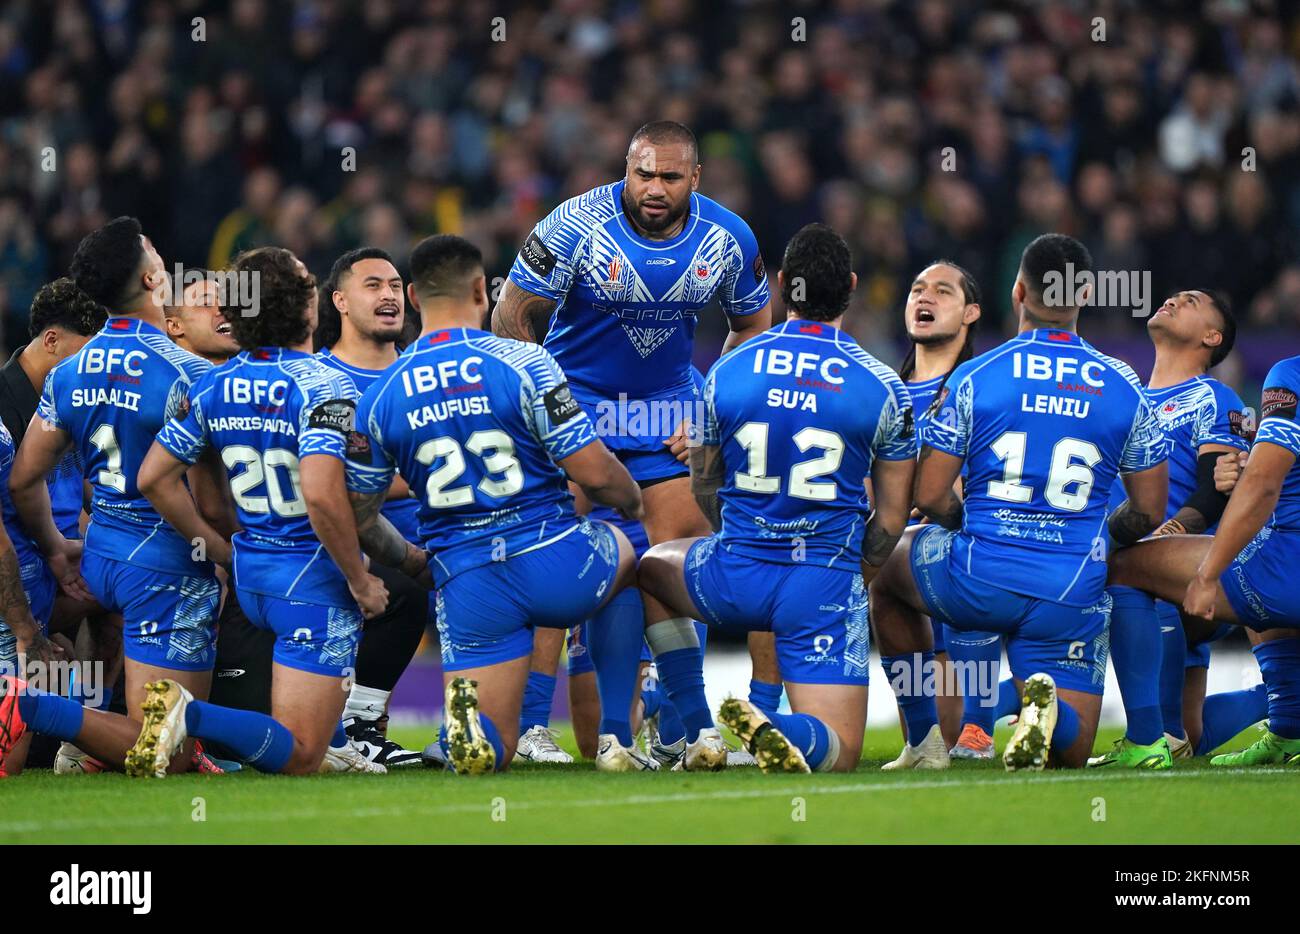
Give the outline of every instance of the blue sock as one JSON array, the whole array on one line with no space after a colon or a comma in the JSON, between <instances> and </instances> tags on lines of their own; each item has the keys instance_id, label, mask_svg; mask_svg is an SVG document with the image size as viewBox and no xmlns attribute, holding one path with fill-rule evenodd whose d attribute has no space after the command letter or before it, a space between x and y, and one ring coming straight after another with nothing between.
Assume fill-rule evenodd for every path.
<instances>
[{"instance_id":1,"label":"blue sock","mask_svg":"<svg viewBox=\"0 0 1300 934\"><path fill-rule=\"evenodd\" d=\"M707 648L708 638L708 624L698 621L694 621L694 625L699 643L701 653L703 654Z\"/></svg>"},{"instance_id":2,"label":"blue sock","mask_svg":"<svg viewBox=\"0 0 1300 934\"><path fill-rule=\"evenodd\" d=\"M791 714L779 714L769 715L773 725L794 745L802 752L810 768L815 771L823 763L830 750L831 744L829 730L823 722L811 715L799 713Z\"/></svg>"},{"instance_id":3,"label":"blue sock","mask_svg":"<svg viewBox=\"0 0 1300 934\"><path fill-rule=\"evenodd\" d=\"M331 748L339 748L347 744L348 738L344 727L342 721L338 724L329 744Z\"/></svg>"},{"instance_id":4,"label":"blue sock","mask_svg":"<svg viewBox=\"0 0 1300 934\"><path fill-rule=\"evenodd\" d=\"M671 700L663 696L661 691L661 698L659 728L660 742L664 745L672 745L685 738L686 730Z\"/></svg>"},{"instance_id":5,"label":"blue sock","mask_svg":"<svg viewBox=\"0 0 1300 934\"><path fill-rule=\"evenodd\" d=\"M684 727L684 734L689 743L695 741L700 730L712 728L714 723L704 691L703 667L702 656L698 647L678 648L655 656L660 682L672 703Z\"/></svg>"},{"instance_id":6,"label":"blue sock","mask_svg":"<svg viewBox=\"0 0 1300 934\"><path fill-rule=\"evenodd\" d=\"M272 717L258 712L234 709L196 700L186 706L186 730L192 736L221 743L233 751L241 759L260 771L274 773L281 772L289 760L293 750L294 740L290 731Z\"/></svg>"},{"instance_id":7,"label":"blue sock","mask_svg":"<svg viewBox=\"0 0 1300 934\"><path fill-rule=\"evenodd\" d=\"M770 717L778 711L783 693L783 683L772 684L752 678L749 684L749 701Z\"/></svg>"},{"instance_id":8,"label":"blue sock","mask_svg":"<svg viewBox=\"0 0 1300 934\"><path fill-rule=\"evenodd\" d=\"M70 742L75 740L82 727L84 716L84 707L76 701L58 695L45 693L26 688L19 693L17 700L19 714L30 731Z\"/></svg>"},{"instance_id":9,"label":"blue sock","mask_svg":"<svg viewBox=\"0 0 1300 934\"><path fill-rule=\"evenodd\" d=\"M601 708L600 734L613 734L624 747L632 746L630 710L636 691L641 649L644 639L644 612L640 592L634 588L627 588L615 595L584 627L588 649L595 673Z\"/></svg>"},{"instance_id":10,"label":"blue sock","mask_svg":"<svg viewBox=\"0 0 1300 934\"><path fill-rule=\"evenodd\" d=\"M522 705L519 735L522 735L535 726L548 727L554 693L557 681L556 677L535 671L530 671L528 677Z\"/></svg>"},{"instance_id":11,"label":"blue sock","mask_svg":"<svg viewBox=\"0 0 1300 934\"><path fill-rule=\"evenodd\" d=\"M1159 701L1161 708L1163 732L1179 738L1186 738L1182 715L1183 696L1186 674L1186 657L1187 653L1186 638L1181 622L1176 614L1161 614L1158 620L1161 631L1162 652L1159 679Z\"/></svg>"},{"instance_id":12,"label":"blue sock","mask_svg":"<svg viewBox=\"0 0 1300 934\"><path fill-rule=\"evenodd\" d=\"M1019 714L1022 706L1022 698L1017 690L1013 679L1008 678L1000 681L998 686L997 701L994 711L995 721L1007 717Z\"/></svg>"},{"instance_id":13,"label":"blue sock","mask_svg":"<svg viewBox=\"0 0 1300 934\"><path fill-rule=\"evenodd\" d=\"M919 745L938 722L937 706L932 684L927 692L925 685L929 673L935 670L933 650L902 655L882 657L881 662L895 695L907 729L907 742L914 746ZM928 680L933 681L933 675Z\"/></svg>"},{"instance_id":14,"label":"blue sock","mask_svg":"<svg viewBox=\"0 0 1300 934\"><path fill-rule=\"evenodd\" d=\"M1058 709L1056 726L1052 738L1052 748L1063 751L1069 748L1077 740L1081 727L1080 721L1077 714L1071 706L1058 698Z\"/></svg>"},{"instance_id":15,"label":"blue sock","mask_svg":"<svg viewBox=\"0 0 1300 934\"><path fill-rule=\"evenodd\" d=\"M945 632L945 644L955 669L963 695L962 725L973 724L991 736L994 730L996 705L994 696L983 689L991 683L995 692L1002 653L1002 640L998 634L989 632L959 631L948 628Z\"/></svg>"},{"instance_id":16,"label":"blue sock","mask_svg":"<svg viewBox=\"0 0 1300 934\"><path fill-rule=\"evenodd\" d=\"M1268 696L1268 715L1270 732L1287 739L1300 739L1300 638L1285 638L1262 643L1253 647L1253 651L1258 661Z\"/></svg>"},{"instance_id":17,"label":"blue sock","mask_svg":"<svg viewBox=\"0 0 1300 934\"><path fill-rule=\"evenodd\" d=\"M1262 684L1248 690L1220 693L1207 697L1204 702L1202 717L1202 733L1195 750L1196 755L1206 755L1252 725L1267 718L1269 714L1268 689Z\"/></svg>"},{"instance_id":18,"label":"blue sock","mask_svg":"<svg viewBox=\"0 0 1300 934\"><path fill-rule=\"evenodd\" d=\"M665 699L656 679L650 686L642 685L641 696L643 706L643 718L648 720L660 714Z\"/></svg>"},{"instance_id":19,"label":"blue sock","mask_svg":"<svg viewBox=\"0 0 1300 934\"><path fill-rule=\"evenodd\" d=\"M480 711L479 718L485 737L493 747L495 758L494 771L502 771L506 765L504 747L499 731L493 721ZM438 737L439 745L445 760L450 766L451 760L450 748L448 747L445 720L440 726Z\"/></svg>"},{"instance_id":20,"label":"blue sock","mask_svg":"<svg viewBox=\"0 0 1300 934\"><path fill-rule=\"evenodd\" d=\"M1157 742L1164 733L1164 718L1161 701L1162 647L1161 623L1156 611L1154 598L1133 588L1116 586L1106 590L1114 598L1110 626L1110 655L1120 689L1127 722L1126 737L1133 743L1145 746ZM1182 670L1179 666L1179 708L1181 714ZM1183 627L1177 626L1177 635L1183 639Z\"/></svg>"}]
</instances>

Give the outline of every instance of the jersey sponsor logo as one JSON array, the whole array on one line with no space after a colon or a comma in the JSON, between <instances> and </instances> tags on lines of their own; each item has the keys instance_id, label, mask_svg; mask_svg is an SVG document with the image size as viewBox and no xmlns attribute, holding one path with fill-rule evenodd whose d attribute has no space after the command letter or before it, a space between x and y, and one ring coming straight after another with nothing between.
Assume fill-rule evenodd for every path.
<instances>
[{"instance_id":1,"label":"jersey sponsor logo","mask_svg":"<svg viewBox=\"0 0 1300 934\"><path fill-rule=\"evenodd\" d=\"M554 269L557 261L556 257L543 242L535 232L530 235L520 252L520 256L528 267L542 277L548 277Z\"/></svg>"},{"instance_id":2,"label":"jersey sponsor logo","mask_svg":"<svg viewBox=\"0 0 1300 934\"><path fill-rule=\"evenodd\" d=\"M577 416L581 411L580 405L573 396L567 383L563 383L553 388L543 395L543 401L550 420L555 424L561 424Z\"/></svg>"},{"instance_id":3,"label":"jersey sponsor logo","mask_svg":"<svg viewBox=\"0 0 1300 934\"><path fill-rule=\"evenodd\" d=\"M1229 432L1234 435L1245 438L1247 434L1244 411L1228 411Z\"/></svg>"},{"instance_id":4,"label":"jersey sponsor logo","mask_svg":"<svg viewBox=\"0 0 1300 934\"><path fill-rule=\"evenodd\" d=\"M406 396L411 396L441 389L448 389L453 379L458 379L468 387L478 385L481 381L480 368L483 362L483 357L475 355L458 359L442 359L435 365L425 365L413 367L402 371L401 380Z\"/></svg>"},{"instance_id":5,"label":"jersey sponsor logo","mask_svg":"<svg viewBox=\"0 0 1300 934\"><path fill-rule=\"evenodd\" d=\"M278 408L284 405L287 399L289 384L287 380L278 380L250 379L242 377L232 377L222 380L223 402L235 404L250 404L258 407L269 406Z\"/></svg>"},{"instance_id":6,"label":"jersey sponsor logo","mask_svg":"<svg viewBox=\"0 0 1300 934\"><path fill-rule=\"evenodd\" d=\"M86 347L77 357L77 372L82 374L124 372L133 377L139 377L143 375L141 363L148 356L147 352L140 350L127 350L120 348Z\"/></svg>"},{"instance_id":7,"label":"jersey sponsor logo","mask_svg":"<svg viewBox=\"0 0 1300 934\"><path fill-rule=\"evenodd\" d=\"M645 261L646 266L668 266L675 265L675 259L668 257L653 257Z\"/></svg>"},{"instance_id":8,"label":"jersey sponsor logo","mask_svg":"<svg viewBox=\"0 0 1300 934\"><path fill-rule=\"evenodd\" d=\"M313 409L308 418L308 428L338 431L346 436L354 430L356 406L354 401L346 399L334 399L322 403Z\"/></svg>"},{"instance_id":9,"label":"jersey sponsor logo","mask_svg":"<svg viewBox=\"0 0 1300 934\"><path fill-rule=\"evenodd\" d=\"M1261 413L1261 419L1277 417L1295 420L1297 409L1297 395L1293 390L1284 387L1265 388L1262 396Z\"/></svg>"},{"instance_id":10,"label":"jersey sponsor logo","mask_svg":"<svg viewBox=\"0 0 1300 934\"><path fill-rule=\"evenodd\" d=\"M754 356L753 372L776 376L793 376L797 378L812 377L808 384L801 381L799 385L812 385L821 388L833 388L845 383L843 372L848 366L847 360L837 356L823 358L820 354L809 352L796 352L780 349L758 349Z\"/></svg>"}]
</instances>

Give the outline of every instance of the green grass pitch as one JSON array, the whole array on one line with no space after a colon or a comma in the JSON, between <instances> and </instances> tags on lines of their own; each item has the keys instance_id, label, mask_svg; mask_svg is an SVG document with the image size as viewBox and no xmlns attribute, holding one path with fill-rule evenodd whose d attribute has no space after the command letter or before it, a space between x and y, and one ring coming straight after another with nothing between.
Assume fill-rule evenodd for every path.
<instances>
[{"instance_id":1,"label":"green grass pitch","mask_svg":"<svg viewBox=\"0 0 1300 934\"><path fill-rule=\"evenodd\" d=\"M766 776L749 767L716 774L599 775L588 761L569 766L522 766L503 776L469 779L421 769L381 776L276 777L246 771L229 777L185 775L158 781L133 781L116 774L61 776L38 770L0 781L0 843L616 843L1294 843L1300 835L1300 768L1220 771L1199 758L1162 774L1070 772L1008 775L998 763L959 763L942 773L881 773L878 766L898 752L898 731L871 730L860 769L847 775ZM428 730L394 729L394 738L419 749L428 738ZM1255 739L1251 730L1228 746L1236 749ZM1109 729L1098 740L1099 750L1118 734ZM1008 734L999 729L999 749Z\"/></svg>"}]
</instances>

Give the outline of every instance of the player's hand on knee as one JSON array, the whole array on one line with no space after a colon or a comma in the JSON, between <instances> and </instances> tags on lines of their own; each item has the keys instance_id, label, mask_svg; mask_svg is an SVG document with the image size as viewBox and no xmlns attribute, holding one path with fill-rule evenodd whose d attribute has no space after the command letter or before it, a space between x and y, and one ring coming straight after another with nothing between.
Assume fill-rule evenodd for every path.
<instances>
[{"instance_id":1,"label":"player's hand on knee","mask_svg":"<svg viewBox=\"0 0 1300 934\"><path fill-rule=\"evenodd\" d=\"M388 592L382 580L370 573L365 573L357 583L349 582L349 588L363 615L366 619L370 619L382 613L387 606L388 598Z\"/></svg>"},{"instance_id":2,"label":"player's hand on knee","mask_svg":"<svg viewBox=\"0 0 1300 934\"><path fill-rule=\"evenodd\" d=\"M690 421L684 419L670 437L663 442L676 459L683 464L689 463L689 449L692 439L692 427Z\"/></svg>"},{"instance_id":3,"label":"player's hand on knee","mask_svg":"<svg viewBox=\"0 0 1300 934\"><path fill-rule=\"evenodd\" d=\"M1250 452L1243 451L1225 453L1217 459L1214 472L1214 479L1216 490L1221 493L1230 494L1235 487L1245 466Z\"/></svg>"},{"instance_id":4,"label":"player's hand on knee","mask_svg":"<svg viewBox=\"0 0 1300 934\"><path fill-rule=\"evenodd\" d=\"M1207 581L1195 576L1187 587L1183 603L1183 611L1190 616L1213 620L1217 593L1217 583L1213 581Z\"/></svg>"}]
</instances>

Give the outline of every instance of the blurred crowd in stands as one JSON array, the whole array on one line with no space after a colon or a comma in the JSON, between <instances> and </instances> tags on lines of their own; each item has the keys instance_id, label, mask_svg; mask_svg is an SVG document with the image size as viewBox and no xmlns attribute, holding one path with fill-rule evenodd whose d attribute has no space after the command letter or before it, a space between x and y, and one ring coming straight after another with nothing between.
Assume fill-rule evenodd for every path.
<instances>
[{"instance_id":1,"label":"blurred crowd in stands","mask_svg":"<svg viewBox=\"0 0 1300 934\"><path fill-rule=\"evenodd\" d=\"M514 3L464 0L5 0L0 18L0 344L24 341L27 309L38 285L62 274L80 237L114 215L136 214L168 262L219 269L240 249L271 242L291 248L321 277L337 253L361 244L382 246L401 259L416 240L434 232L459 232L485 248L492 276L503 276L530 227L561 199L622 176L627 143L636 126L655 118L677 119L693 127L702 141L702 191L748 219L772 270L793 231L822 219L849 238L860 282L848 326L871 349L896 361L906 285L928 259L943 256L966 266L984 287L985 335L1006 333L1010 288L1022 246L1041 231L1058 230L1083 238L1101 269L1151 272L1155 305L1171 288L1222 287L1232 296L1246 333L1296 329L1300 322L1300 4L1241 0L1092 2L865 0L771 3L752 0L557 0ZM1123 308L1098 308L1087 316L1086 336L1133 336L1143 324ZM701 334L720 335L720 314L702 324Z\"/></svg>"}]
</instances>

